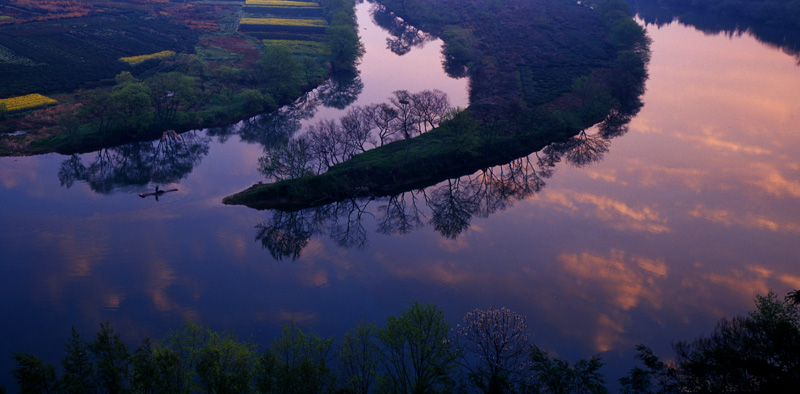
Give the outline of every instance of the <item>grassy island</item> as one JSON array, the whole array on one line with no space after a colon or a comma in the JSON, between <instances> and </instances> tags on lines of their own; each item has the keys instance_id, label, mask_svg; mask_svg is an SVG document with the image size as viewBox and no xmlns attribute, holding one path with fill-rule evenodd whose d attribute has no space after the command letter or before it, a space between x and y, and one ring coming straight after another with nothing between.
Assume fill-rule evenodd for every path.
<instances>
[{"instance_id":1,"label":"grassy island","mask_svg":"<svg viewBox=\"0 0 800 394\"><path fill-rule=\"evenodd\" d=\"M470 76L470 107L448 117L436 127L375 148L362 153L349 155L316 173L304 169L274 183L259 184L224 199L225 204L241 204L260 209L297 210L355 197L380 197L435 184L449 178L466 174L529 154L557 141L562 141L601 121L616 121L638 111L649 54L649 41L642 28L632 20L629 6L620 0L574 3L550 0L496 2L485 0L466 2L454 0L386 0L382 5L410 24L441 37L444 42L445 69L452 75ZM296 148L290 161L298 163Z\"/></svg>"}]
</instances>

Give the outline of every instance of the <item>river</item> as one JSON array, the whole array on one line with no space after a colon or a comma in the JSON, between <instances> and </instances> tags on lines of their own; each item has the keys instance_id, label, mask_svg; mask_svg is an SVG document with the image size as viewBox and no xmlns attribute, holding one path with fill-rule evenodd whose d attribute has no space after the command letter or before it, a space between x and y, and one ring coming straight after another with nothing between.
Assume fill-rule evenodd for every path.
<instances>
[{"instance_id":1,"label":"river","mask_svg":"<svg viewBox=\"0 0 800 394\"><path fill-rule=\"evenodd\" d=\"M624 135L614 138L602 160L581 166L560 161L539 192L520 200L501 200L474 212L458 232L444 230L423 206L418 221L386 227L386 201L372 201L355 220L330 223L309 238L295 259L264 247L257 234L276 220L274 212L222 205L222 198L261 180L256 166L267 139L258 121L243 122L234 128L186 133L180 149L156 142L76 156L48 155L0 159L0 315L7 317L0 331L2 354L32 352L57 365L72 326L89 336L106 320L132 345L147 335L158 339L188 318L216 330L232 330L265 345L291 319L318 334L339 336L363 318L381 324L416 300L437 304L454 325L472 308L506 307L527 316L533 343L571 361L601 353L611 383L633 366L633 346L643 342L661 356L671 356L670 343L709 333L718 319L751 311L753 296L773 290L780 296L800 286L800 204L800 106L798 59L744 35L707 35L681 24L647 27L653 42L644 105ZM447 91L453 105L467 105L467 81L451 79L441 71L440 42L434 40L399 57L386 49L386 33L371 22L368 3L358 4L359 27L367 52L360 67L363 86L355 105L384 101L395 89ZM0 385L13 388L10 357L0 357ZM158 186L176 190L158 198L137 196ZM335 117L342 110L318 107L316 117Z\"/></svg>"}]
</instances>

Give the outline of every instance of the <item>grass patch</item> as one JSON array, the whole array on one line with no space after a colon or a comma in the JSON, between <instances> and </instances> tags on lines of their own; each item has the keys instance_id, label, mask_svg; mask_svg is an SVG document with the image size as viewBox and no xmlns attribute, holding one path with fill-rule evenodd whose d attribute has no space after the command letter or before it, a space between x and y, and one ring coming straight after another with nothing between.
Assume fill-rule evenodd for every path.
<instances>
[{"instance_id":1,"label":"grass patch","mask_svg":"<svg viewBox=\"0 0 800 394\"><path fill-rule=\"evenodd\" d=\"M284 46L294 54L298 55L315 56L326 56L330 55L330 48L324 42L297 40L267 39L261 40L265 46L274 45Z\"/></svg>"}]
</instances>

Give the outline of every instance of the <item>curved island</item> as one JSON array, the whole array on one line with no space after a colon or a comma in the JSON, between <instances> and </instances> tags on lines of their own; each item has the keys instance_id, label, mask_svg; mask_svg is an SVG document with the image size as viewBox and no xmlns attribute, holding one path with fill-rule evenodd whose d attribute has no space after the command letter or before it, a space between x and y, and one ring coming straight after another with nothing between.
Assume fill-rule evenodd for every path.
<instances>
[{"instance_id":1,"label":"curved island","mask_svg":"<svg viewBox=\"0 0 800 394\"><path fill-rule=\"evenodd\" d=\"M445 69L453 75L470 76L470 107L462 111L455 111L435 128L383 145L362 153L348 155L315 173L307 168L291 172L293 176L268 184L259 184L224 199L225 204L240 204L259 209L297 210L355 197L379 197L419 188L529 154L554 142L563 141L604 120L606 129L625 124L625 120L638 111L649 58L649 40L641 27L632 20L629 7L621 0L573 3L557 0L460 1L452 0L388 0L382 4L407 22L442 38L444 42Z\"/></svg>"}]
</instances>

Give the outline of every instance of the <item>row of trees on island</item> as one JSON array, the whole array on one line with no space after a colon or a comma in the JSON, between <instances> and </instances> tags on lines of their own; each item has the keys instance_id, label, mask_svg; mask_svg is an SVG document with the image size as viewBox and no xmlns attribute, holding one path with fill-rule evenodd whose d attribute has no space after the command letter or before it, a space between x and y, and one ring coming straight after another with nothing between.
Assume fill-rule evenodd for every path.
<instances>
[{"instance_id":1,"label":"row of trees on island","mask_svg":"<svg viewBox=\"0 0 800 394\"><path fill-rule=\"evenodd\" d=\"M394 92L387 103L374 104L350 107L339 120L323 119L309 126L305 134L267 149L266 155L259 159L260 170L268 180L279 180L292 179L324 172L330 167L344 162L356 155L378 146L382 146L398 139L408 139L427 132L437 127L440 123L453 117L460 110L451 106L446 93L438 90L426 90L415 93L402 90Z\"/></svg>"},{"instance_id":2,"label":"row of trees on island","mask_svg":"<svg viewBox=\"0 0 800 394\"><path fill-rule=\"evenodd\" d=\"M132 351L108 323L102 324L92 340L72 329L57 375L55 367L31 353L14 353L17 365L13 372L22 393L283 393L290 394L341 393L391 393L402 394L453 393L485 393L598 394L609 393L599 354L573 363L554 356L530 341L526 317L506 308L470 311L456 327L448 323L442 311L434 305L413 303L399 315L388 317L383 327L362 321L336 342L333 337L320 337L290 321L266 349L253 342L240 340L232 333L218 333L191 322L157 342L146 338ZM709 336L674 344L675 361L665 362L644 345L636 346L636 359L641 363L618 381L623 394L714 393L791 393L800 383L800 313L797 290L781 300L773 293L755 298L755 309L745 315L721 320Z\"/></svg>"}]
</instances>

